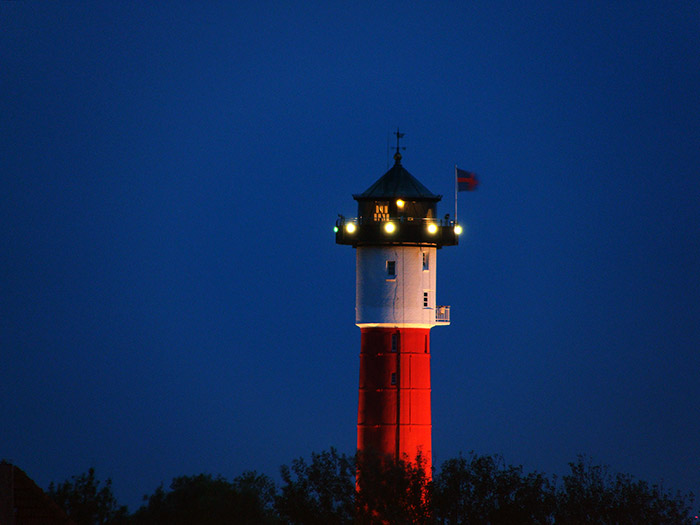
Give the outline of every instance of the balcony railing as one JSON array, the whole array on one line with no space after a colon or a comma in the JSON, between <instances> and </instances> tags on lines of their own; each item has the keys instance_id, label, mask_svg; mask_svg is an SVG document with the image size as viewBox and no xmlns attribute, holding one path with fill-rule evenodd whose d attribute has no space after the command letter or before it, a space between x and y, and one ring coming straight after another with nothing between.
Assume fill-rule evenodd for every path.
<instances>
[{"instance_id":1,"label":"balcony railing","mask_svg":"<svg viewBox=\"0 0 700 525\"><path fill-rule=\"evenodd\" d=\"M436 306L435 311L435 322L439 324L450 324L450 306L446 306Z\"/></svg>"},{"instance_id":2,"label":"balcony railing","mask_svg":"<svg viewBox=\"0 0 700 525\"><path fill-rule=\"evenodd\" d=\"M382 223L389 221L400 223L421 223L425 224L434 223L440 226L452 226L457 225L455 221L447 216L443 218L415 217L399 216L390 216L380 219L376 219L372 217L346 217L339 214L335 224L339 227L347 223L351 222L357 225L364 225L378 223Z\"/></svg>"},{"instance_id":3,"label":"balcony railing","mask_svg":"<svg viewBox=\"0 0 700 525\"><path fill-rule=\"evenodd\" d=\"M389 245L394 244L417 245L451 246L457 244L461 228L455 221L448 219L400 217L392 217L388 219L379 221L367 218L346 218L340 215L335 225L336 237L336 243L356 246L361 245Z\"/></svg>"}]
</instances>

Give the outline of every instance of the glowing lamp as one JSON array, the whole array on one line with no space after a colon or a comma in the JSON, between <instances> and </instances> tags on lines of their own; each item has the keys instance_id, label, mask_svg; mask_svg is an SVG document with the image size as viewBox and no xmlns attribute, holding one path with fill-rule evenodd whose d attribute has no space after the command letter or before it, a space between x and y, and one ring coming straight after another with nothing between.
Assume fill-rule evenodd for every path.
<instances>
[{"instance_id":1,"label":"glowing lamp","mask_svg":"<svg viewBox=\"0 0 700 525\"><path fill-rule=\"evenodd\" d=\"M384 225L384 229L387 233L391 233L390 234L395 232L396 228L395 224L392 222L388 222Z\"/></svg>"},{"instance_id":2,"label":"glowing lamp","mask_svg":"<svg viewBox=\"0 0 700 525\"><path fill-rule=\"evenodd\" d=\"M456 225L454 228L454 230L455 234L460 235L463 231L462 227L460 225Z\"/></svg>"},{"instance_id":3,"label":"glowing lamp","mask_svg":"<svg viewBox=\"0 0 700 525\"><path fill-rule=\"evenodd\" d=\"M436 224L434 223L430 223L427 228L428 232L431 234L435 234L438 230L438 228Z\"/></svg>"},{"instance_id":4,"label":"glowing lamp","mask_svg":"<svg viewBox=\"0 0 700 525\"><path fill-rule=\"evenodd\" d=\"M345 228L347 233L353 234L356 230L356 227L354 223L347 223Z\"/></svg>"},{"instance_id":5,"label":"glowing lamp","mask_svg":"<svg viewBox=\"0 0 700 525\"><path fill-rule=\"evenodd\" d=\"M338 227L336 226L334 226L333 231L337 233L338 231Z\"/></svg>"},{"instance_id":6,"label":"glowing lamp","mask_svg":"<svg viewBox=\"0 0 700 525\"><path fill-rule=\"evenodd\" d=\"M405 204L405 203L402 199L398 199L396 202L397 207L399 208L403 208Z\"/></svg>"}]
</instances>

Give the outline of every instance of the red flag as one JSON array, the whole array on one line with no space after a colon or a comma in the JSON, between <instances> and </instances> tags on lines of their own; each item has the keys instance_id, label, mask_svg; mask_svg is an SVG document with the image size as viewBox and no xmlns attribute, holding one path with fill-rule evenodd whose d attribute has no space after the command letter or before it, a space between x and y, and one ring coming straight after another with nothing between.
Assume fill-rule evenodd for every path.
<instances>
[{"instance_id":1,"label":"red flag","mask_svg":"<svg viewBox=\"0 0 700 525\"><path fill-rule=\"evenodd\" d=\"M473 191L477 188L478 184L478 180L475 174L467 171L456 168L457 187L458 191Z\"/></svg>"}]
</instances>

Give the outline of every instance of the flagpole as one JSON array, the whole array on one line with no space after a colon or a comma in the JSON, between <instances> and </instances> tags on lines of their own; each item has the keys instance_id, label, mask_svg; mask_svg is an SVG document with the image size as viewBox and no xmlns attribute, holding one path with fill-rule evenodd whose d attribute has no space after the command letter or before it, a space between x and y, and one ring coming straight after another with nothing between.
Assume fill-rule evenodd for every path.
<instances>
[{"instance_id":1,"label":"flagpole","mask_svg":"<svg viewBox=\"0 0 700 525\"><path fill-rule=\"evenodd\" d=\"M458 192L457 171L457 166L455 163L455 171L454 175L455 187L455 220L454 218L455 226L457 223L457 210L458 202L457 198Z\"/></svg>"}]
</instances>

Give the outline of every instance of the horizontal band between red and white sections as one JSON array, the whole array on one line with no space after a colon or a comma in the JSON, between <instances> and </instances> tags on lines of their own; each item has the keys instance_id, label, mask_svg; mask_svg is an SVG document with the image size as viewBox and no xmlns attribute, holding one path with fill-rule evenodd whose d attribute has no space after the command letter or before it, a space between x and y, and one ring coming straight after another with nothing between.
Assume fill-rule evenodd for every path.
<instances>
[{"instance_id":1,"label":"horizontal band between red and white sections","mask_svg":"<svg viewBox=\"0 0 700 525\"><path fill-rule=\"evenodd\" d=\"M390 387L384 388L368 388L360 387L360 392L392 392L396 390L396 385ZM430 387L424 388L413 386L410 387L404 386L398 389L403 392L407 392L410 390L426 390L430 393Z\"/></svg>"},{"instance_id":2,"label":"horizontal band between red and white sections","mask_svg":"<svg viewBox=\"0 0 700 525\"><path fill-rule=\"evenodd\" d=\"M406 323L405 323L356 323L356 326L363 328L394 328L396 329L409 328L430 329L437 325L435 324Z\"/></svg>"},{"instance_id":3,"label":"horizontal band between red and white sections","mask_svg":"<svg viewBox=\"0 0 700 525\"><path fill-rule=\"evenodd\" d=\"M376 424L372 424L358 423L357 427L370 428L395 427L399 426L400 427L432 427L432 423L400 423L398 424L394 423Z\"/></svg>"}]
</instances>

